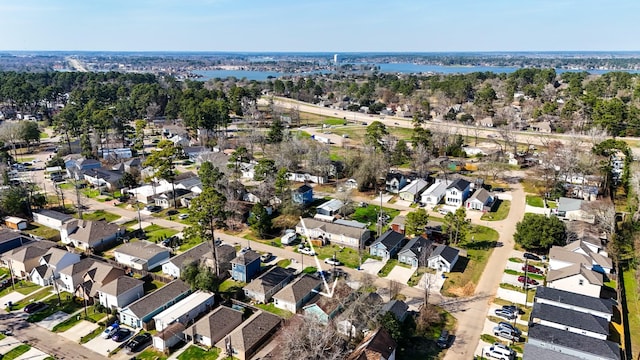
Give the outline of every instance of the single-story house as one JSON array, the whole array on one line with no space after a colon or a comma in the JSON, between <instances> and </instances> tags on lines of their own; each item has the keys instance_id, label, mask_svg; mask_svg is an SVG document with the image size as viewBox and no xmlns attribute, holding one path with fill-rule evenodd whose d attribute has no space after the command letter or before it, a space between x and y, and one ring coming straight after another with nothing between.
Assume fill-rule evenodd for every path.
<instances>
[{"instance_id":1,"label":"single-story house","mask_svg":"<svg viewBox=\"0 0 640 360\"><path fill-rule=\"evenodd\" d=\"M538 303L534 303L529 322L538 324L578 334L581 334L599 340L606 340L609 335L609 323L606 319L589 314L547 304Z\"/></svg>"},{"instance_id":2,"label":"single-story house","mask_svg":"<svg viewBox=\"0 0 640 360\"><path fill-rule=\"evenodd\" d=\"M589 213L583 209L584 200L564 197L559 197L557 204L558 206L553 213L559 218L563 220L568 220L573 221L577 220L593 224L595 221L595 216Z\"/></svg>"},{"instance_id":3,"label":"single-story house","mask_svg":"<svg viewBox=\"0 0 640 360\"><path fill-rule=\"evenodd\" d=\"M549 270L547 274L547 286L551 288L563 290L596 297L600 296L603 283L603 275L585 267L581 264L573 264L573 265L556 270Z\"/></svg>"},{"instance_id":4,"label":"single-story house","mask_svg":"<svg viewBox=\"0 0 640 360\"><path fill-rule=\"evenodd\" d=\"M98 288L98 295L99 303L107 308L119 310L144 296L144 281L123 275Z\"/></svg>"},{"instance_id":5,"label":"single-story house","mask_svg":"<svg viewBox=\"0 0 640 360\"><path fill-rule=\"evenodd\" d=\"M403 215L396 215L398 216L394 217L389 225L390 225L391 230L398 233L405 234L405 227L406 217Z\"/></svg>"},{"instance_id":6,"label":"single-story house","mask_svg":"<svg viewBox=\"0 0 640 360\"><path fill-rule=\"evenodd\" d=\"M534 301L536 303L547 304L597 316L605 319L611 321L613 314L613 310L616 305L614 301L610 299L599 298L544 286L538 286L536 290Z\"/></svg>"},{"instance_id":7,"label":"single-story house","mask_svg":"<svg viewBox=\"0 0 640 360\"><path fill-rule=\"evenodd\" d=\"M192 323L200 315L210 310L214 304L214 294L202 291L196 291L176 303L153 317L156 331L162 331L174 322L179 322L186 326Z\"/></svg>"},{"instance_id":8,"label":"single-story house","mask_svg":"<svg viewBox=\"0 0 640 360\"><path fill-rule=\"evenodd\" d=\"M128 242L120 246L113 251L114 256L116 261L124 266L139 270L151 270L156 268L169 261L170 255L170 251L166 248L144 240L138 240L140 241Z\"/></svg>"},{"instance_id":9,"label":"single-story house","mask_svg":"<svg viewBox=\"0 0 640 360\"><path fill-rule=\"evenodd\" d=\"M110 247L116 243L119 237L124 234L125 229L115 224L107 223L106 221L72 220L67 222L62 226L61 233L61 241L65 244L72 244L76 247L86 251L87 250L101 251Z\"/></svg>"},{"instance_id":10,"label":"single-story house","mask_svg":"<svg viewBox=\"0 0 640 360\"><path fill-rule=\"evenodd\" d=\"M154 348L159 351L162 352L168 351L170 348L177 344L184 339L185 325L179 322L174 322L161 331L156 333L152 338L152 343Z\"/></svg>"},{"instance_id":11,"label":"single-story house","mask_svg":"<svg viewBox=\"0 0 640 360\"><path fill-rule=\"evenodd\" d=\"M451 183L451 181L447 180L446 181L436 182L427 188L421 195L421 202L428 206L434 206L439 204L442 200L446 194L446 190Z\"/></svg>"},{"instance_id":12,"label":"single-story house","mask_svg":"<svg viewBox=\"0 0 640 360\"><path fill-rule=\"evenodd\" d=\"M36 223L61 231L63 224L74 218L69 215L59 212L45 209L33 212L33 219Z\"/></svg>"},{"instance_id":13,"label":"single-story house","mask_svg":"<svg viewBox=\"0 0 640 360\"><path fill-rule=\"evenodd\" d=\"M24 237L21 233L6 229L0 229L0 254L2 254L19 247L32 241L30 238Z\"/></svg>"},{"instance_id":14,"label":"single-story house","mask_svg":"<svg viewBox=\"0 0 640 360\"><path fill-rule=\"evenodd\" d=\"M397 252L401 249L404 244L405 238L404 234L398 233L392 230L388 230L383 234L371 244L370 249L370 255L375 256L382 257L384 261L390 259L395 256Z\"/></svg>"},{"instance_id":15,"label":"single-story house","mask_svg":"<svg viewBox=\"0 0 640 360\"><path fill-rule=\"evenodd\" d=\"M380 327L366 335L364 339L360 343L353 352L346 357L346 360L370 360L374 359L379 360L395 360L397 344L384 328Z\"/></svg>"},{"instance_id":16,"label":"single-story house","mask_svg":"<svg viewBox=\"0 0 640 360\"><path fill-rule=\"evenodd\" d=\"M383 305L379 313L383 315L390 311L396 318L399 322L403 322L409 314L409 307L404 301L400 300L391 300Z\"/></svg>"},{"instance_id":17,"label":"single-story house","mask_svg":"<svg viewBox=\"0 0 640 360\"><path fill-rule=\"evenodd\" d=\"M398 253L398 262L406 264L412 266L412 267L425 266L428 258L429 258L433 250L433 241L422 236L416 236L407 243Z\"/></svg>"},{"instance_id":18,"label":"single-story house","mask_svg":"<svg viewBox=\"0 0 640 360\"><path fill-rule=\"evenodd\" d=\"M116 171L110 170L102 167L100 168L90 169L81 171L85 180L90 184L96 187L105 187L109 190L114 191L117 189L121 188L120 183L123 173Z\"/></svg>"},{"instance_id":19,"label":"single-story house","mask_svg":"<svg viewBox=\"0 0 640 360\"><path fill-rule=\"evenodd\" d=\"M8 216L4 218L4 222L7 227L14 230L24 230L27 228L28 224L27 220L17 217L12 216Z\"/></svg>"},{"instance_id":20,"label":"single-story house","mask_svg":"<svg viewBox=\"0 0 640 360\"><path fill-rule=\"evenodd\" d=\"M438 244L433 250L427 261L427 266L438 271L447 272L451 272L457 261L459 257L459 250L442 244Z\"/></svg>"},{"instance_id":21,"label":"single-story house","mask_svg":"<svg viewBox=\"0 0 640 360\"><path fill-rule=\"evenodd\" d=\"M295 269L287 268L282 268L277 266L272 268L252 281L243 288L245 296L260 303L265 303L269 302L273 295L285 286L293 277L295 273Z\"/></svg>"},{"instance_id":22,"label":"single-story house","mask_svg":"<svg viewBox=\"0 0 640 360\"><path fill-rule=\"evenodd\" d=\"M307 274L303 274L302 276L289 284L273 295L274 306L281 309L295 313L300 309L312 298L313 298L320 289L322 285L322 280Z\"/></svg>"},{"instance_id":23,"label":"single-story house","mask_svg":"<svg viewBox=\"0 0 640 360\"><path fill-rule=\"evenodd\" d=\"M430 185L426 180L422 179L417 179L412 181L403 187L399 192L399 197L403 200L411 202L420 202L420 196L425 189Z\"/></svg>"},{"instance_id":24,"label":"single-story house","mask_svg":"<svg viewBox=\"0 0 640 360\"><path fill-rule=\"evenodd\" d=\"M345 246L356 249L362 248L366 240L370 239L370 230L366 228L360 228L347 225L343 225L338 223L331 223L310 218L304 218L303 220L309 236L313 240L318 240L321 244L326 245L327 243ZM296 232L304 236L307 235L301 221L296 226Z\"/></svg>"},{"instance_id":25,"label":"single-story house","mask_svg":"<svg viewBox=\"0 0 640 360\"><path fill-rule=\"evenodd\" d=\"M356 294L349 286L343 283L337 283L332 297L323 296L318 294L311 299L308 305L303 306L303 312L306 317L313 318L321 324L326 325L334 318L342 312L346 304L355 298Z\"/></svg>"},{"instance_id":26,"label":"single-story house","mask_svg":"<svg viewBox=\"0 0 640 360\"><path fill-rule=\"evenodd\" d=\"M494 198L487 190L483 188L479 188L474 192L470 198L465 201L465 206L467 209L481 211L486 212L490 211L492 206L494 202Z\"/></svg>"},{"instance_id":27,"label":"single-story house","mask_svg":"<svg viewBox=\"0 0 640 360\"><path fill-rule=\"evenodd\" d=\"M336 199L332 199L322 204L316 208L316 213L322 215L328 216L332 216L337 215L344 205L344 203L340 200Z\"/></svg>"},{"instance_id":28,"label":"single-story house","mask_svg":"<svg viewBox=\"0 0 640 360\"><path fill-rule=\"evenodd\" d=\"M268 341L272 334L274 334L281 324L282 319L275 315L262 311L258 310L250 317L227 336L226 336L215 345L225 354L229 346L234 358L241 360L248 360L255 354L262 345Z\"/></svg>"},{"instance_id":29,"label":"single-story house","mask_svg":"<svg viewBox=\"0 0 640 360\"><path fill-rule=\"evenodd\" d=\"M121 323L134 328L144 328L148 330L155 328L155 324L149 324L153 317L170 307L190 294L191 290L190 286L179 279L177 279L155 291L130 304L119 312L120 320Z\"/></svg>"},{"instance_id":30,"label":"single-story house","mask_svg":"<svg viewBox=\"0 0 640 360\"><path fill-rule=\"evenodd\" d=\"M239 311L226 306L220 306L212 312L205 316L190 327L186 329L185 333L188 340L193 340L194 343L203 345L208 347L212 347L224 337L243 322L243 313Z\"/></svg>"},{"instance_id":31,"label":"single-story house","mask_svg":"<svg viewBox=\"0 0 640 360\"><path fill-rule=\"evenodd\" d=\"M175 278L179 278L184 267L194 262L199 263L203 262L205 256L213 251L209 242L204 242L184 252L169 259L166 263L162 264L162 270L164 274Z\"/></svg>"},{"instance_id":32,"label":"single-story house","mask_svg":"<svg viewBox=\"0 0 640 360\"><path fill-rule=\"evenodd\" d=\"M178 188L176 188L175 191L171 190L166 191L158 195L154 199L155 206L159 206L164 209L176 206L173 204L180 204L182 199L187 197L192 194L190 190ZM175 192L175 198L173 197Z\"/></svg>"}]
</instances>

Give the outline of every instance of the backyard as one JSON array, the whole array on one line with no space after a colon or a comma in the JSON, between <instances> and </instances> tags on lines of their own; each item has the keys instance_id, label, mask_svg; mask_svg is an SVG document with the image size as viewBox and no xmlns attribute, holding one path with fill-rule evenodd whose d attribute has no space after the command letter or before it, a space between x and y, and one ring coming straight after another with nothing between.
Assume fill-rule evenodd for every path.
<instances>
[{"instance_id":1,"label":"backyard","mask_svg":"<svg viewBox=\"0 0 640 360\"><path fill-rule=\"evenodd\" d=\"M511 201L498 199L497 202L498 202L497 206L498 206L495 212L487 212L482 215L481 220L492 221L498 221L506 219L510 211Z\"/></svg>"},{"instance_id":2,"label":"backyard","mask_svg":"<svg viewBox=\"0 0 640 360\"><path fill-rule=\"evenodd\" d=\"M356 208L354 212L351 216L351 219L358 221L365 224L369 224L369 229L376 232L377 221L380 209L380 206L369 205L365 207L360 207ZM389 216L388 219L390 220L397 216L401 212L398 210L383 207L382 210L385 214Z\"/></svg>"},{"instance_id":3,"label":"backyard","mask_svg":"<svg viewBox=\"0 0 640 360\"><path fill-rule=\"evenodd\" d=\"M330 245L328 246L318 247L314 247L314 250L318 253L318 258L322 260L328 258L333 257L335 253L337 259L346 266L354 269L359 267L360 263L360 256L357 250L350 248L345 247L341 247L337 245ZM362 256L362 262L364 262L368 257L367 253L363 251Z\"/></svg>"},{"instance_id":4,"label":"backyard","mask_svg":"<svg viewBox=\"0 0 640 360\"><path fill-rule=\"evenodd\" d=\"M51 240L59 240L60 234L58 230L42 225L37 224L32 222L30 223L25 231L30 234L36 236L46 239Z\"/></svg>"},{"instance_id":5,"label":"backyard","mask_svg":"<svg viewBox=\"0 0 640 360\"><path fill-rule=\"evenodd\" d=\"M179 360L189 360L193 359L208 360L214 360L218 358L219 354L219 349L213 348L207 351L195 345L191 345L182 353L176 358Z\"/></svg>"},{"instance_id":6,"label":"backyard","mask_svg":"<svg viewBox=\"0 0 640 360\"><path fill-rule=\"evenodd\" d=\"M107 222L112 222L117 220L121 218L121 216L113 213L102 210L97 210L93 212L83 213L83 219L86 220L96 221L103 220Z\"/></svg>"},{"instance_id":7,"label":"backyard","mask_svg":"<svg viewBox=\"0 0 640 360\"><path fill-rule=\"evenodd\" d=\"M287 319L291 318L294 314L286 310L281 309L276 307L273 303L268 303L270 304L256 304L255 306L263 310L274 314L285 319Z\"/></svg>"},{"instance_id":8,"label":"backyard","mask_svg":"<svg viewBox=\"0 0 640 360\"><path fill-rule=\"evenodd\" d=\"M165 228L158 225L153 224L143 229L145 231L148 241L156 243L175 235L178 231L173 229Z\"/></svg>"}]
</instances>

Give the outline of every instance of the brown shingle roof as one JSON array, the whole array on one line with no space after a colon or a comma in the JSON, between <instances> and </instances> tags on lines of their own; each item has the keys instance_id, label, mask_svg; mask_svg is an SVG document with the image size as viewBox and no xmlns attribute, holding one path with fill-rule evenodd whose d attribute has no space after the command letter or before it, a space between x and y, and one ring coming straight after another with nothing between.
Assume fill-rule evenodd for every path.
<instances>
[{"instance_id":1,"label":"brown shingle roof","mask_svg":"<svg viewBox=\"0 0 640 360\"><path fill-rule=\"evenodd\" d=\"M279 317L264 311L258 311L237 328L229 334L232 346L237 349L244 352L254 350L256 346L273 333L276 328L280 325L281 321ZM224 348L224 339L216 344L216 347Z\"/></svg>"},{"instance_id":2,"label":"brown shingle roof","mask_svg":"<svg viewBox=\"0 0 640 360\"><path fill-rule=\"evenodd\" d=\"M603 275L592 270L587 269L580 264L574 264L567 267L557 270L549 270L547 276L547 281L550 282L561 279L580 274L586 278L591 284L603 286Z\"/></svg>"},{"instance_id":3,"label":"brown shingle roof","mask_svg":"<svg viewBox=\"0 0 640 360\"><path fill-rule=\"evenodd\" d=\"M276 293L273 297L287 302L296 303L301 300L306 296L310 294L313 290L317 289L323 282L319 279L314 277L307 274L305 274L293 282L289 284Z\"/></svg>"},{"instance_id":4,"label":"brown shingle roof","mask_svg":"<svg viewBox=\"0 0 640 360\"><path fill-rule=\"evenodd\" d=\"M123 275L112 281L100 287L98 291L111 295L118 296L134 288L144 284L144 282L140 280L127 276Z\"/></svg>"},{"instance_id":5,"label":"brown shingle roof","mask_svg":"<svg viewBox=\"0 0 640 360\"><path fill-rule=\"evenodd\" d=\"M386 330L380 328L375 331L368 334L351 354L348 356L346 360L373 360L388 359L396 348L397 344L391 337Z\"/></svg>"},{"instance_id":6,"label":"brown shingle roof","mask_svg":"<svg viewBox=\"0 0 640 360\"><path fill-rule=\"evenodd\" d=\"M242 323L243 319L243 313L225 306L221 306L197 322L187 330L191 336L195 336L197 334L210 339L212 344L216 343Z\"/></svg>"}]
</instances>

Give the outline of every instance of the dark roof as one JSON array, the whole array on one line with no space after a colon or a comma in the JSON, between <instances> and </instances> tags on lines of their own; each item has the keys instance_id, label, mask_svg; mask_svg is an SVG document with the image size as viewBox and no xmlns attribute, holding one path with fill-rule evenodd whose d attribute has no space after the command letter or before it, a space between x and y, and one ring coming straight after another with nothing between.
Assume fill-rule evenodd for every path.
<instances>
[{"instance_id":1,"label":"dark roof","mask_svg":"<svg viewBox=\"0 0 640 360\"><path fill-rule=\"evenodd\" d=\"M177 321L168 326L163 330L155 335L154 336L166 341L167 340L175 336L181 337L181 335L184 331L185 330L185 326L181 323Z\"/></svg>"},{"instance_id":2,"label":"dark roof","mask_svg":"<svg viewBox=\"0 0 640 360\"><path fill-rule=\"evenodd\" d=\"M295 269L283 268L278 266L274 266L268 271L252 281L252 282L245 286L245 289L258 290L266 292L267 291L282 283L284 281L288 279L295 273Z\"/></svg>"},{"instance_id":3,"label":"dark roof","mask_svg":"<svg viewBox=\"0 0 640 360\"><path fill-rule=\"evenodd\" d=\"M621 359L620 349L617 343L606 340L598 340L587 336L569 332L538 324L533 324L529 327L528 334L529 342L533 339L558 346L572 349L581 352L596 355L605 359L610 359L617 360Z\"/></svg>"},{"instance_id":4,"label":"dark roof","mask_svg":"<svg viewBox=\"0 0 640 360\"><path fill-rule=\"evenodd\" d=\"M295 191L302 194L307 192L313 189L309 186L305 184L303 185L302 185L298 188Z\"/></svg>"},{"instance_id":5,"label":"dark roof","mask_svg":"<svg viewBox=\"0 0 640 360\"><path fill-rule=\"evenodd\" d=\"M243 312L224 306L220 306L210 314L204 317L189 328L188 332L193 336L197 334L210 338L212 343L215 343L219 341L230 332L243 322Z\"/></svg>"},{"instance_id":6,"label":"dark roof","mask_svg":"<svg viewBox=\"0 0 640 360\"><path fill-rule=\"evenodd\" d=\"M395 247L405 239L405 237L403 234L396 232L392 230L387 230L384 234L379 237L372 245L373 247L375 244L382 243L387 249L391 249Z\"/></svg>"},{"instance_id":7,"label":"dark roof","mask_svg":"<svg viewBox=\"0 0 640 360\"><path fill-rule=\"evenodd\" d=\"M433 240L427 239L421 236L417 236L412 239L401 249L399 253L407 251L411 251L414 255L418 256L420 254L425 250L429 252L432 251Z\"/></svg>"},{"instance_id":8,"label":"dark roof","mask_svg":"<svg viewBox=\"0 0 640 360\"><path fill-rule=\"evenodd\" d=\"M387 183L393 179L397 179L399 181L405 176L401 173L387 173L386 178Z\"/></svg>"},{"instance_id":9,"label":"dark roof","mask_svg":"<svg viewBox=\"0 0 640 360\"><path fill-rule=\"evenodd\" d=\"M448 190L450 188L454 188L460 191L464 191L466 189L470 186L470 182L464 179L460 178L458 178L452 183L448 186Z\"/></svg>"},{"instance_id":10,"label":"dark roof","mask_svg":"<svg viewBox=\"0 0 640 360\"><path fill-rule=\"evenodd\" d=\"M381 309L381 314L385 314L386 312L390 312L394 314L397 319L402 321L406 316L408 309L408 305L404 301L400 300L392 300L383 305Z\"/></svg>"},{"instance_id":11,"label":"dark roof","mask_svg":"<svg viewBox=\"0 0 640 360\"><path fill-rule=\"evenodd\" d=\"M609 335L609 323L606 319L589 314L542 303L535 303L530 318L535 321L534 319L538 319L575 328L590 331L598 334Z\"/></svg>"},{"instance_id":12,"label":"dark roof","mask_svg":"<svg viewBox=\"0 0 640 360\"><path fill-rule=\"evenodd\" d=\"M580 360L581 358L549 349L533 345L534 344L526 343L525 342L522 360L542 360L546 359L561 360Z\"/></svg>"},{"instance_id":13,"label":"dark roof","mask_svg":"<svg viewBox=\"0 0 640 360\"><path fill-rule=\"evenodd\" d=\"M296 303L301 300L306 296L316 289L322 284L321 280L308 274L304 274L299 278L286 286L275 294L273 297L282 300L294 303Z\"/></svg>"},{"instance_id":14,"label":"dark roof","mask_svg":"<svg viewBox=\"0 0 640 360\"><path fill-rule=\"evenodd\" d=\"M366 336L353 352L345 359L350 360L363 360L384 359L388 359L397 347L397 343L393 339L388 333L387 331L382 328L378 328L377 330L372 332Z\"/></svg>"},{"instance_id":15,"label":"dark roof","mask_svg":"<svg viewBox=\"0 0 640 360\"><path fill-rule=\"evenodd\" d=\"M183 265L187 265L195 261L200 262L205 255L206 254L211 253L212 249L208 243L202 243L182 253L171 258L169 262L181 269ZM186 260L188 263L184 264Z\"/></svg>"},{"instance_id":16,"label":"dark roof","mask_svg":"<svg viewBox=\"0 0 640 360\"><path fill-rule=\"evenodd\" d=\"M545 299L550 301L554 301L573 306L592 310L609 314L613 314L614 301L610 299L603 299L594 297L571 292L563 290L541 286L536 288L535 298Z\"/></svg>"},{"instance_id":17,"label":"dark roof","mask_svg":"<svg viewBox=\"0 0 640 360\"><path fill-rule=\"evenodd\" d=\"M128 309L139 318L143 317L186 292L190 291L189 285L178 279L151 293L134 302L128 306Z\"/></svg>"},{"instance_id":18,"label":"dark roof","mask_svg":"<svg viewBox=\"0 0 640 360\"><path fill-rule=\"evenodd\" d=\"M231 261L231 263L243 265L247 265L250 264L260 258L260 254L252 250L250 250L246 252L245 253L238 256Z\"/></svg>"},{"instance_id":19,"label":"dark roof","mask_svg":"<svg viewBox=\"0 0 640 360\"><path fill-rule=\"evenodd\" d=\"M145 282L140 280L124 275L102 286L98 291L108 294L118 296L132 289L143 285Z\"/></svg>"},{"instance_id":20,"label":"dark roof","mask_svg":"<svg viewBox=\"0 0 640 360\"><path fill-rule=\"evenodd\" d=\"M450 263L452 263L457 255L459 254L459 250L455 249L446 245L440 244L436 246L436 247L433 251L431 256L433 257L439 255Z\"/></svg>"},{"instance_id":21,"label":"dark roof","mask_svg":"<svg viewBox=\"0 0 640 360\"><path fill-rule=\"evenodd\" d=\"M255 348L260 343L267 337L275 332L274 329L279 326L282 320L277 316L267 312L259 311L248 319L240 326L233 331L229 335L233 347L245 352L246 351L252 352Z\"/></svg>"}]
</instances>

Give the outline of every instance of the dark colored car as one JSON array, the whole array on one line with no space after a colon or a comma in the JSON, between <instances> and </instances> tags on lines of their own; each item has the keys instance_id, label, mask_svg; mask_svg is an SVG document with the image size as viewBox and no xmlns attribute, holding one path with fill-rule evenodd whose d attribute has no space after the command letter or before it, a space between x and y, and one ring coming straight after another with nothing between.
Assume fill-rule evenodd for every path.
<instances>
[{"instance_id":1,"label":"dark colored car","mask_svg":"<svg viewBox=\"0 0 640 360\"><path fill-rule=\"evenodd\" d=\"M541 261L541 258L538 256L534 254L530 253L525 253L524 252L523 257L530 260L539 261Z\"/></svg>"},{"instance_id":2,"label":"dark colored car","mask_svg":"<svg viewBox=\"0 0 640 360\"><path fill-rule=\"evenodd\" d=\"M127 338L131 335L131 330L130 330L126 328L119 328L116 332L111 338L113 341L120 342L124 341Z\"/></svg>"},{"instance_id":3,"label":"dark colored car","mask_svg":"<svg viewBox=\"0 0 640 360\"><path fill-rule=\"evenodd\" d=\"M42 310L46 308L47 306L45 303L41 302L36 302L29 304L24 307L24 312L31 314Z\"/></svg>"},{"instance_id":4,"label":"dark colored car","mask_svg":"<svg viewBox=\"0 0 640 360\"><path fill-rule=\"evenodd\" d=\"M152 340L151 334L147 333L143 333L136 336L126 345L126 348L130 350L132 352L138 352L151 343L151 338Z\"/></svg>"},{"instance_id":5,"label":"dark colored car","mask_svg":"<svg viewBox=\"0 0 640 360\"><path fill-rule=\"evenodd\" d=\"M543 272L542 270L532 265L525 265L527 266L522 266L522 271L530 273L538 274L542 274Z\"/></svg>"},{"instance_id":6,"label":"dark colored car","mask_svg":"<svg viewBox=\"0 0 640 360\"><path fill-rule=\"evenodd\" d=\"M443 349L447 348L451 345L450 340L451 336L447 330L442 330L442 331L439 338L437 339L436 344L439 348Z\"/></svg>"},{"instance_id":7,"label":"dark colored car","mask_svg":"<svg viewBox=\"0 0 640 360\"><path fill-rule=\"evenodd\" d=\"M518 307L514 305L503 305L502 308L503 309L507 311L511 312L515 314L524 314L524 311Z\"/></svg>"},{"instance_id":8,"label":"dark colored car","mask_svg":"<svg viewBox=\"0 0 640 360\"><path fill-rule=\"evenodd\" d=\"M508 329L513 332L519 335L521 335L521 330L517 328L513 325L511 323L505 322L499 322L498 325L499 328L503 328Z\"/></svg>"},{"instance_id":9,"label":"dark colored car","mask_svg":"<svg viewBox=\"0 0 640 360\"><path fill-rule=\"evenodd\" d=\"M502 309L497 309L496 308L495 313L496 316L504 318L508 320L512 320L516 318L517 318L517 316L515 312L512 312L508 310Z\"/></svg>"},{"instance_id":10,"label":"dark colored car","mask_svg":"<svg viewBox=\"0 0 640 360\"><path fill-rule=\"evenodd\" d=\"M526 281L527 284L532 285L538 285L538 281L535 280L531 278L523 276L519 276L518 278L518 282L523 283Z\"/></svg>"}]
</instances>

